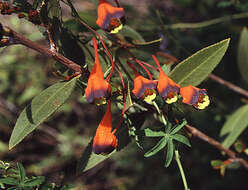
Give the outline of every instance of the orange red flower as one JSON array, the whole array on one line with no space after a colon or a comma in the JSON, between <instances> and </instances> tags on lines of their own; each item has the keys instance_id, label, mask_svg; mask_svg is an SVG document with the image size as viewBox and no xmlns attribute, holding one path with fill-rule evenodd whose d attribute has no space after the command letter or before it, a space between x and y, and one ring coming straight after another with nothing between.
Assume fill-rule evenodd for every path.
<instances>
[{"instance_id":1,"label":"orange red flower","mask_svg":"<svg viewBox=\"0 0 248 190\"><path fill-rule=\"evenodd\" d=\"M99 0L98 9L98 17L96 22L98 26L102 28L104 30L111 33L118 33L118 31L122 29L123 25L122 21L124 17L124 9L119 7L115 7L111 5L108 1L104 0Z\"/></svg>"},{"instance_id":2,"label":"orange red flower","mask_svg":"<svg viewBox=\"0 0 248 190\"><path fill-rule=\"evenodd\" d=\"M135 68L131 63L127 62L127 63L131 69L135 72L134 84L134 88L132 91L132 92L137 98L141 98L148 103L149 103L156 98L156 92L155 90L157 85L157 81L152 80L152 77L150 76L151 79L150 80L146 78L139 74L137 70Z\"/></svg>"},{"instance_id":3,"label":"orange red flower","mask_svg":"<svg viewBox=\"0 0 248 190\"><path fill-rule=\"evenodd\" d=\"M155 88L156 90L157 83L156 81L147 79L140 75L141 74L136 73L136 75L134 81L134 89L132 91L134 95L138 98L142 98L145 101L149 103L150 102L156 98L156 93Z\"/></svg>"},{"instance_id":4,"label":"orange red flower","mask_svg":"<svg viewBox=\"0 0 248 190\"><path fill-rule=\"evenodd\" d=\"M85 90L85 95L88 102L91 103L93 102L97 104L97 105L106 104L107 100L107 99L111 94L112 93L110 84L105 80L104 79L102 70L100 65L99 60L97 49L97 42L95 38L93 38L93 44L95 52L95 62L89 77L87 86Z\"/></svg>"},{"instance_id":5,"label":"orange red flower","mask_svg":"<svg viewBox=\"0 0 248 190\"><path fill-rule=\"evenodd\" d=\"M160 72L158 81L157 90L160 96L164 98L165 102L169 104L176 102L178 98L178 94L180 90L180 85L176 83L165 74L161 67L157 58L153 55L152 56L159 69L159 73Z\"/></svg>"},{"instance_id":6,"label":"orange red flower","mask_svg":"<svg viewBox=\"0 0 248 190\"><path fill-rule=\"evenodd\" d=\"M207 107L209 105L210 101L208 96L207 93L206 89L200 89L191 85L184 87L180 89L180 95L182 96L183 100L182 102L187 104L192 105L198 109L203 109Z\"/></svg>"},{"instance_id":7,"label":"orange red flower","mask_svg":"<svg viewBox=\"0 0 248 190\"><path fill-rule=\"evenodd\" d=\"M118 142L116 136L113 134L112 129L112 123L111 108L111 104L109 100L108 102L108 106L105 114L102 120L97 129L95 136L93 140L93 152L96 154L108 154L112 152L117 146Z\"/></svg>"}]
</instances>

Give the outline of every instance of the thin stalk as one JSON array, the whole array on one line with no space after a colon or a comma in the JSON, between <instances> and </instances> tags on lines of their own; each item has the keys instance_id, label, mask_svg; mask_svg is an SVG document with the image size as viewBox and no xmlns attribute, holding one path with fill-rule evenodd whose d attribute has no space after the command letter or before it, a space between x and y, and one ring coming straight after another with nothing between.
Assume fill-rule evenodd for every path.
<instances>
[{"instance_id":1,"label":"thin stalk","mask_svg":"<svg viewBox=\"0 0 248 190\"><path fill-rule=\"evenodd\" d=\"M180 171L181 176L183 181L184 188L185 190L189 190L186 179L182 165L180 160L180 156L178 150L175 150L175 157L178 167Z\"/></svg>"},{"instance_id":2,"label":"thin stalk","mask_svg":"<svg viewBox=\"0 0 248 190\"><path fill-rule=\"evenodd\" d=\"M163 114L159 108L156 102L154 101L152 102L154 106L161 118L164 125L166 126L167 124L167 122Z\"/></svg>"}]
</instances>

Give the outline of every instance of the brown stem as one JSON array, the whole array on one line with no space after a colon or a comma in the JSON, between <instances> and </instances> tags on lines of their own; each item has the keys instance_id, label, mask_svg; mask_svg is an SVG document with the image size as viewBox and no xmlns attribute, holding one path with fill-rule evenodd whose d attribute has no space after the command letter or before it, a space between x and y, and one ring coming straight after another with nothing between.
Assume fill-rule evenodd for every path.
<instances>
[{"instance_id":1,"label":"brown stem","mask_svg":"<svg viewBox=\"0 0 248 190\"><path fill-rule=\"evenodd\" d=\"M247 97L248 97L248 91L245 90L227 81L226 81L219 77L213 74L211 74L210 73L209 78L219 83L220 84L225 86L234 91Z\"/></svg>"},{"instance_id":2,"label":"brown stem","mask_svg":"<svg viewBox=\"0 0 248 190\"><path fill-rule=\"evenodd\" d=\"M234 162L238 162L243 165L246 169L248 169L248 165L247 161L241 158L236 157L236 156L235 152L227 148L226 148L220 143L214 139L208 136L197 129L189 125L186 125L187 130L194 136L202 140L215 147L221 151L225 152L231 159Z\"/></svg>"},{"instance_id":3,"label":"brown stem","mask_svg":"<svg viewBox=\"0 0 248 190\"><path fill-rule=\"evenodd\" d=\"M41 46L41 45L30 40L21 35L9 28L11 32L11 38L13 39L18 43L16 44L21 44L40 53L49 57L51 57L62 64L69 68L78 73L82 73L82 69L81 66L72 61L60 54L45 47Z\"/></svg>"}]
</instances>

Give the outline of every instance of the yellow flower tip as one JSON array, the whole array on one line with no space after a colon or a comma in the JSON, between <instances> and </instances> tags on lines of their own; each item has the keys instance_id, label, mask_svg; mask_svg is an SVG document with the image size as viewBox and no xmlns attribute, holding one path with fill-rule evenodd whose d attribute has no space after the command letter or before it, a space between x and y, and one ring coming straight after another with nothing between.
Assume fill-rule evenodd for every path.
<instances>
[{"instance_id":1,"label":"yellow flower tip","mask_svg":"<svg viewBox=\"0 0 248 190\"><path fill-rule=\"evenodd\" d=\"M166 98L165 101L166 103L171 104L177 101L178 100L178 96L176 94L174 97L170 98Z\"/></svg>"},{"instance_id":2,"label":"yellow flower tip","mask_svg":"<svg viewBox=\"0 0 248 190\"><path fill-rule=\"evenodd\" d=\"M205 96L201 99L203 100L199 102L196 106L198 109L202 109L201 110L206 108L210 103L209 97L206 95L202 95Z\"/></svg>"},{"instance_id":3,"label":"yellow flower tip","mask_svg":"<svg viewBox=\"0 0 248 190\"><path fill-rule=\"evenodd\" d=\"M111 34L115 34L119 32L123 27L123 24L120 24L119 26L110 31Z\"/></svg>"},{"instance_id":4,"label":"yellow flower tip","mask_svg":"<svg viewBox=\"0 0 248 190\"><path fill-rule=\"evenodd\" d=\"M155 89L146 89L144 94L143 98L145 102L150 103L156 98L156 93Z\"/></svg>"},{"instance_id":5,"label":"yellow flower tip","mask_svg":"<svg viewBox=\"0 0 248 190\"><path fill-rule=\"evenodd\" d=\"M156 98L156 93L154 93L154 94L146 96L144 99L145 102L150 103Z\"/></svg>"},{"instance_id":6,"label":"yellow flower tip","mask_svg":"<svg viewBox=\"0 0 248 190\"><path fill-rule=\"evenodd\" d=\"M107 102L106 98L102 97L100 98L96 98L94 99L94 103L98 106L100 106L106 104Z\"/></svg>"}]
</instances>

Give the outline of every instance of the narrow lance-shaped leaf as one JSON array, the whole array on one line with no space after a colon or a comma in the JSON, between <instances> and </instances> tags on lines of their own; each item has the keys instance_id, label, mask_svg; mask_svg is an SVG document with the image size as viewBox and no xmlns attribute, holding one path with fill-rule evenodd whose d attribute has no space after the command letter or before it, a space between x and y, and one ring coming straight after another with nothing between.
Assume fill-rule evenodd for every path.
<instances>
[{"instance_id":1,"label":"narrow lance-shaped leaf","mask_svg":"<svg viewBox=\"0 0 248 190\"><path fill-rule=\"evenodd\" d=\"M124 25L123 28L119 33L119 34L130 38L133 39L137 40L139 42L145 42L145 41L141 35L136 31L127 25Z\"/></svg>"},{"instance_id":2,"label":"narrow lance-shaped leaf","mask_svg":"<svg viewBox=\"0 0 248 190\"><path fill-rule=\"evenodd\" d=\"M229 133L229 134L226 138L222 144L224 147L228 148L234 143L241 133L245 130L248 125L248 105L244 105L232 114L225 123L221 130L220 135L221 136L223 136Z\"/></svg>"},{"instance_id":3,"label":"narrow lance-shaped leaf","mask_svg":"<svg viewBox=\"0 0 248 190\"><path fill-rule=\"evenodd\" d=\"M93 152L92 151L92 139L91 141L86 148L83 153L79 161L77 168L77 172L78 174L86 171L94 167L98 164L102 162L111 156L115 153L116 153L116 150L115 150L111 153L107 155L96 154Z\"/></svg>"},{"instance_id":4,"label":"narrow lance-shaped leaf","mask_svg":"<svg viewBox=\"0 0 248 190\"><path fill-rule=\"evenodd\" d=\"M197 52L188 58L177 65L173 70L170 75L172 79L183 87L185 86L192 85L196 86L200 84L203 80L207 78L207 77L219 63L224 55L228 47L230 39L227 39L220 42L205 48Z\"/></svg>"},{"instance_id":5,"label":"narrow lance-shaped leaf","mask_svg":"<svg viewBox=\"0 0 248 190\"><path fill-rule=\"evenodd\" d=\"M152 149L147 152L146 152L144 156L147 157L153 156L154 155L166 146L168 139L165 137L163 137Z\"/></svg>"},{"instance_id":6,"label":"narrow lance-shaped leaf","mask_svg":"<svg viewBox=\"0 0 248 190\"><path fill-rule=\"evenodd\" d=\"M41 184L45 181L45 177L43 176L37 176L39 177L34 177L36 178L26 180L24 186L26 187L30 187L37 186Z\"/></svg>"},{"instance_id":7,"label":"narrow lance-shaped leaf","mask_svg":"<svg viewBox=\"0 0 248 190\"><path fill-rule=\"evenodd\" d=\"M163 136L166 134L162 131L154 131L148 128L144 129L145 136L148 137L158 137Z\"/></svg>"},{"instance_id":8,"label":"narrow lance-shaped leaf","mask_svg":"<svg viewBox=\"0 0 248 190\"><path fill-rule=\"evenodd\" d=\"M176 133L181 129L187 124L187 121L185 120L184 119L182 123L177 125L170 133L171 135Z\"/></svg>"},{"instance_id":9,"label":"narrow lance-shaped leaf","mask_svg":"<svg viewBox=\"0 0 248 190\"><path fill-rule=\"evenodd\" d=\"M131 107L134 105L132 101L130 89L130 83L128 80L128 86L127 84L128 88L126 100L126 102L125 111L126 111Z\"/></svg>"},{"instance_id":10,"label":"narrow lance-shaped leaf","mask_svg":"<svg viewBox=\"0 0 248 190\"><path fill-rule=\"evenodd\" d=\"M167 155L166 156L165 167L168 167L170 164L172 160L174 153L174 149L173 140L170 138L169 137L168 144Z\"/></svg>"},{"instance_id":11,"label":"narrow lance-shaped leaf","mask_svg":"<svg viewBox=\"0 0 248 190\"><path fill-rule=\"evenodd\" d=\"M19 143L30 133L43 122L52 114L68 99L72 92L76 84L76 82L77 78L73 78L73 79L67 82L60 82L51 86L42 92L32 100L30 104L24 109L18 118L10 138L9 145L9 149L11 149Z\"/></svg>"},{"instance_id":12,"label":"narrow lance-shaped leaf","mask_svg":"<svg viewBox=\"0 0 248 190\"><path fill-rule=\"evenodd\" d=\"M248 74L247 76L248 70L248 38L248 31L246 27L242 30L239 42L238 51L237 61L238 65L241 75L246 82L248 83Z\"/></svg>"},{"instance_id":13,"label":"narrow lance-shaped leaf","mask_svg":"<svg viewBox=\"0 0 248 190\"><path fill-rule=\"evenodd\" d=\"M0 183L6 184L9 185L17 185L18 183L18 182L15 178L9 177L5 177L7 178L2 178L0 179Z\"/></svg>"},{"instance_id":14,"label":"narrow lance-shaped leaf","mask_svg":"<svg viewBox=\"0 0 248 190\"><path fill-rule=\"evenodd\" d=\"M191 147L189 140L184 136L179 134L176 134L172 135L172 137L173 139L182 143L190 147Z\"/></svg>"},{"instance_id":15,"label":"narrow lance-shaped leaf","mask_svg":"<svg viewBox=\"0 0 248 190\"><path fill-rule=\"evenodd\" d=\"M22 164L21 163L17 163L17 166L19 171L21 182L24 182L26 175L25 169L24 168Z\"/></svg>"}]
</instances>

